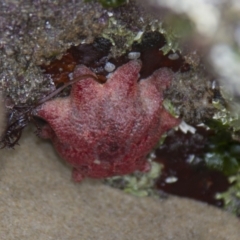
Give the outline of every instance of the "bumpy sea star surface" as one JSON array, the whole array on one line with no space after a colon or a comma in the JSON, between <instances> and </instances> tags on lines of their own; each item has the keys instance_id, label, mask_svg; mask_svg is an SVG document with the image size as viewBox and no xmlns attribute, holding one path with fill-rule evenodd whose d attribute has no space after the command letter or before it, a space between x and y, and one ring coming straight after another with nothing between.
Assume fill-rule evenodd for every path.
<instances>
[{"instance_id":1,"label":"bumpy sea star surface","mask_svg":"<svg viewBox=\"0 0 240 240\"><path fill-rule=\"evenodd\" d=\"M74 83L69 97L61 98L57 98L46 102L36 109L36 115L44 120L48 123L41 128L40 135L44 138L50 138L60 156L73 166L73 179L80 182L84 177L99 178L103 178L116 175L122 175L131 173L136 170L143 171L149 170L149 165L146 159L147 155L159 140L162 134L179 123L179 120L171 116L162 106L163 96L163 92L170 83L173 76L172 71L166 68L162 68L156 71L148 78L139 80L139 72L141 68L141 61L134 60L127 63L117 69L108 79L106 83L102 84L96 81L96 75L84 65L77 66L73 74L73 79L75 80L85 75L85 78Z\"/></svg>"}]
</instances>

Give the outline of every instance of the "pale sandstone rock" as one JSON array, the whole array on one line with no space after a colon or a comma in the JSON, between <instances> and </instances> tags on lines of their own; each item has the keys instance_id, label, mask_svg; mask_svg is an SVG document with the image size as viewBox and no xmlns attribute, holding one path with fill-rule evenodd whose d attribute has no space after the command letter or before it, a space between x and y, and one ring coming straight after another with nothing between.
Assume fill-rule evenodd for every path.
<instances>
[{"instance_id":1,"label":"pale sandstone rock","mask_svg":"<svg viewBox=\"0 0 240 240\"><path fill-rule=\"evenodd\" d=\"M48 239L67 240L102 240L122 239L131 240L152 240L160 239L167 240L206 240L210 239L227 240L238 240L240 235L239 220L225 212L205 204L182 198L172 197L166 200L157 200L149 198L137 198L103 185L97 181L85 181L80 184L73 183L70 179L70 169L59 160L52 147L48 142L39 139L31 133L32 129L28 129L21 140L19 145L13 150L1 150L0 169L0 240L9 240L21 239L28 240L44 240Z\"/></svg>"}]
</instances>

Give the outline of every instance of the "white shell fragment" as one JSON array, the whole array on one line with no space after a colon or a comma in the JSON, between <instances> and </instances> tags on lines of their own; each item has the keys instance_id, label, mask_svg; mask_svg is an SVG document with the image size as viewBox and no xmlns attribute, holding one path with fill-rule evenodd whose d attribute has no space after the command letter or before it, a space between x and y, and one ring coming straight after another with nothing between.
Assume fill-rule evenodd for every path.
<instances>
[{"instance_id":1,"label":"white shell fragment","mask_svg":"<svg viewBox=\"0 0 240 240\"><path fill-rule=\"evenodd\" d=\"M180 56L176 53L172 53L174 54L171 54L167 57L171 60L177 60L179 57Z\"/></svg>"},{"instance_id":2,"label":"white shell fragment","mask_svg":"<svg viewBox=\"0 0 240 240\"><path fill-rule=\"evenodd\" d=\"M134 41L139 41L141 39L144 32L143 31L139 31L136 36L135 35Z\"/></svg>"},{"instance_id":3,"label":"white shell fragment","mask_svg":"<svg viewBox=\"0 0 240 240\"><path fill-rule=\"evenodd\" d=\"M167 178L166 177L165 182L169 184L174 183L178 181L178 178L174 176L171 176Z\"/></svg>"},{"instance_id":4,"label":"white shell fragment","mask_svg":"<svg viewBox=\"0 0 240 240\"><path fill-rule=\"evenodd\" d=\"M113 64L109 62L107 62L104 67L104 68L107 72L111 72L115 70L116 66Z\"/></svg>"},{"instance_id":5,"label":"white shell fragment","mask_svg":"<svg viewBox=\"0 0 240 240\"><path fill-rule=\"evenodd\" d=\"M73 80L73 73L69 73L68 76L70 80Z\"/></svg>"},{"instance_id":6,"label":"white shell fragment","mask_svg":"<svg viewBox=\"0 0 240 240\"><path fill-rule=\"evenodd\" d=\"M195 155L193 154L189 154L188 158L187 156L186 162L191 164L191 162L192 164L195 158Z\"/></svg>"},{"instance_id":7,"label":"white shell fragment","mask_svg":"<svg viewBox=\"0 0 240 240\"><path fill-rule=\"evenodd\" d=\"M189 125L184 121L182 121L179 126L179 128L182 132L186 134L188 132L189 132L193 134L196 132L196 128L193 127Z\"/></svg>"},{"instance_id":8,"label":"white shell fragment","mask_svg":"<svg viewBox=\"0 0 240 240\"><path fill-rule=\"evenodd\" d=\"M134 60L139 58L141 54L140 52L130 52L128 53L128 57L130 60Z\"/></svg>"},{"instance_id":9,"label":"white shell fragment","mask_svg":"<svg viewBox=\"0 0 240 240\"><path fill-rule=\"evenodd\" d=\"M212 89L216 89L216 82L215 79L212 83Z\"/></svg>"}]
</instances>

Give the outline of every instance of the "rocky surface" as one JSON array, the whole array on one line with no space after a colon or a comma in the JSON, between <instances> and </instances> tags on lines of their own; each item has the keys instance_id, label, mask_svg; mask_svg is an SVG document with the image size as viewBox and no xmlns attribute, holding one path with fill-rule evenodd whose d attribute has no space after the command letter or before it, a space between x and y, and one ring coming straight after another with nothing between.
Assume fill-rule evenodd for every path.
<instances>
[{"instance_id":1,"label":"rocky surface","mask_svg":"<svg viewBox=\"0 0 240 240\"><path fill-rule=\"evenodd\" d=\"M14 1L1 1L0 6L0 51L1 55L0 62L0 86L6 94L11 96L13 102L22 104L35 99L40 95L45 93L51 91L51 82L49 78L43 76L41 70L38 66L48 62L53 58L58 56L73 44L78 44L82 42L92 42L95 36L100 33L106 24L104 17L106 18L106 14L100 5L96 3L84 3L84 1L74 1L58 0L53 2L47 1Z\"/></svg>"},{"instance_id":2,"label":"rocky surface","mask_svg":"<svg viewBox=\"0 0 240 240\"><path fill-rule=\"evenodd\" d=\"M15 150L4 149L1 153L0 170L0 231L2 240L21 239L29 240L54 239L74 240L81 239L132 239L149 239L206 240L215 238L221 240L227 239L232 240L239 239L240 233L239 220L228 214L216 208L211 207L205 204L186 199L171 197L165 200L160 200L148 198L137 198L103 185L97 181L85 181L80 184L73 183L70 179L70 168L62 163L49 143L41 140L32 134L33 128L26 132Z\"/></svg>"},{"instance_id":3,"label":"rocky surface","mask_svg":"<svg viewBox=\"0 0 240 240\"><path fill-rule=\"evenodd\" d=\"M4 114L5 110L2 103L2 95L0 91L0 137L1 135L4 130Z\"/></svg>"},{"instance_id":4,"label":"rocky surface","mask_svg":"<svg viewBox=\"0 0 240 240\"><path fill-rule=\"evenodd\" d=\"M112 51L114 55L121 55L126 49L130 49L135 37L144 30L147 24L149 29L153 18L144 13L141 8L132 1L129 4L116 9L110 8L105 9L96 1L71 1L63 0L47 1L43 0L37 1L11 1L5 0L0 2L0 90L10 97L14 105L32 103L54 89L52 79L48 76L43 75L40 66L44 64L49 64L52 60L61 58L64 52L72 46L76 46L80 44L92 43L95 38L103 36L111 41L115 47ZM141 18L138 17L141 13Z\"/></svg>"}]
</instances>

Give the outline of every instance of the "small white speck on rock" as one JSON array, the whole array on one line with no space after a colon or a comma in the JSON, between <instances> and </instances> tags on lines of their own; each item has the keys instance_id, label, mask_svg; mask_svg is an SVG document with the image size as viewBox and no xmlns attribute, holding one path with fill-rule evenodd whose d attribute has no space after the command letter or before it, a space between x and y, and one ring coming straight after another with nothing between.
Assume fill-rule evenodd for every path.
<instances>
[{"instance_id":1,"label":"small white speck on rock","mask_svg":"<svg viewBox=\"0 0 240 240\"><path fill-rule=\"evenodd\" d=\"M129 52L128 54L128 58L132 60L138 59L140 57L141 53L139 52Z\"/></svg>"},{"instance_id":2,"label":"small white speck on rock","mask_svg":"<svg viewBox=\"0 0 240 240\"><path fill-rule=\"evenodd\" d=\"M171 54L167 57L171 60L177 60L179 57L180 56L176 53L172 53L174 54Z\"/></svg>"},{"instance_id":3,"label":"small white speck on rock","mask_svg":"<svg viewBox=\"0 0 240 240\"><path fill-rule=\"evenodd\" d=\"M188 132L192 133L193 135L196 131L196 128L193 127L189 125L184 121L182 121L179 126L178 126L181 131L186 134Z\"/></svg>"},{"instance_id":4,"label":"small white speck on rock","mask_svg":"<svg viewBox=\"0 0 240 240\"><path fill-rule=\"evenodd\" d=\"M167 178L166 177L165 182L169 184L174 183L178 181L178 178L174 176L171 176Z\"/></svg>"},{"instance_id":5,"label":"small white speck on rock","mask_svg":"<svg viewBox=\"0 0 240 240\"><path fill-rule=\"evenodd\" d=\"M107 62L104 67L104 68L107 72L111 72L115 70L116 66L113 64L109 62Z\"/></svg>"}]
</instances>

